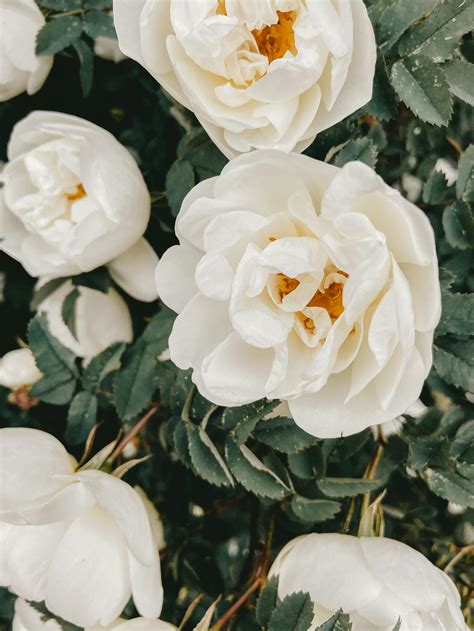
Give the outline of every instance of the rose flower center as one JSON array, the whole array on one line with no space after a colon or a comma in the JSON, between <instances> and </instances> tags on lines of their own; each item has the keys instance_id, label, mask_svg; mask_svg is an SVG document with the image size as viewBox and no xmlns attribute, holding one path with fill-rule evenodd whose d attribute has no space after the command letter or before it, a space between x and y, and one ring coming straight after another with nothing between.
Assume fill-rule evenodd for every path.
<instances>
[{"instance_id":1,"label":"rose flower center","mask_svg":"<svg viewBox=\"0 0 474 631\"><path fill-rule=\"evenodd\" d=\"M72 193L67 194L66 197L69 202L74 202L79 200L86 196L86 192L82 184L78 184L80 185L77 185L76 190Z\"/></svg>"},{"instance_id":2,"label":"rose flower center","mask_svg":"<svg viewBox=\"0 0 474 631\"><path fill-rule=\"evenodd\" d=\"M268 58L269 63L284 56L287 51L296 54L295 38L293 30L293 25L296 18L296 11L291 11L285 12L277 11L278 21L276 24L268 25L261 29L253 30L252 33L255 38L260 53Z\"/></svg>"}]
</instances>

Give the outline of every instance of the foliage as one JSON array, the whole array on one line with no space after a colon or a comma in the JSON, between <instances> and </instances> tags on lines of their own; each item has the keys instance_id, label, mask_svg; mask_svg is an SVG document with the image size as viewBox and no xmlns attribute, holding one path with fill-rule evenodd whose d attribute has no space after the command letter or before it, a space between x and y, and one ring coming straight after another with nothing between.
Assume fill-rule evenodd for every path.
<instances>
[{"instance_id":1,"label":"foliage","mask_svg":"<svg viewBox=\"0 0 474 631\"><path fill-rule=\"evenodd\" d=\"M346 438L318 440L296 427L290 418L274 413L276 402L262 401L230 410L212 405L197 392L188 373L175 368L163 355L175 315L158 303L141 304L122 294L131 309L135 333L132 345L114 344L84 366L49 333L46 321L29 310L58 285L54 280L35 292L32 281L18 264L0 253L0 315L4 327L0 343L0 355L15 347L18 338L29 342L44 376L29 393L41 402L26 412L7 403L7 390L0 389L1 424L41 428L58 436L79 459L90 430L97 425L92 449L96 452L123 431L127 432L153 404L160 409L133 442L138 458L151 453L154 457L127 473L128 481L140 484L154 501L164 521L167 546L162 558L165 593L164 619L179 623L192 600L202 595L184 628L192 630L219 595L224 595L213 614L214 622L231 606L289 538L309 531L357 533L364 498L386 492L383 501L385 534L412 545L443 568L469 540L469 521L473 514L474 438L474 312L474 156L473 93L474 42L470 34L474 21L474 3L461 0L366 0L378 41L378 61L373 100L357 113L321 134L305 153L340 166L356 158L376 167L381 176L426 211L436 236L443 291L443 315L435 336L434 365L421 396L428 409L420 418L406 417L401 433L385 437L368 430ZM6 146L12 126L32 109L59 109L87 118L111 131L135 156L151 190L154 208L146 236L160 255L174 242L173 225L183 199L196 183L219 173L226 161L192 117L166 95L144 70L129 60L116 65L93 57L93 38L114 35L109 0L37 0L47 21L37 40L38 54L56 54L54 69L44 88L33 97L22 95L0 106L1 141L0 159L6 160ZM308 629L313 605L308 595L298 593L279 601L276 580L269 580L259 596L254 590L234 618L233 631ZM73 278L74 286L90 286L105 291L113 282L104 268ZM452 574L467 608L470 577L466 558L455 564ZM339 611L319 629L346 631L352 627L347 614ZM64 302L63 318L73 332L77 289ZM0 594L0 622L12 619L11 597L4 590ZM440 158L458 171L457 183L450 183L436 167ZM367 475L378 454L378 467L372 476ZM448 510L448 502L462 507L466 512ZM129 604L126 616L136 613Z\"/></svg>"}]
</instances>

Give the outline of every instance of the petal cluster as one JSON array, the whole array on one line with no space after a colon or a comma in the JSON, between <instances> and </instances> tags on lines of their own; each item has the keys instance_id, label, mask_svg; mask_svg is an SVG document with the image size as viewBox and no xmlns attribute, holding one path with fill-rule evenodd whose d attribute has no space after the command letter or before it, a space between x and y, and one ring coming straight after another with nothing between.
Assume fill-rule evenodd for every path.
<instances>
[{"instance_id":1,"label":"petal cluster","mask_svg":"<svg viewBox=\"0 0 474 631\"><path fill-rule=\"evenodd\" d=\"M295 421L309 433L325 438L355 433L370 425L388 421L404 412L418 397L432 362L431 344L440 313L440 294L434 236L426 216L362 163L353 162L340 169L304 156L273 151L257 151L232 160L218 177L199 184L186 197L175 226L180 243L166 252L157 269L157 287L163 301L178 313L169 342L171 358L180 369L193 368L193 380L203 395L219 405L238 406L263 398L287 400Z\"/></svg>"},{"instance_id":2,"label":"petal cluster","mask_svg":"<svg viewBox=\"0 0 474 631\"><path fill-rule=\"evenodd\" d=\"M137 492L117 477L93 469L76 471L76 462L53 436L37 430L15 428L0 430L0 585L8 587L21 598L33 601L43 601L51 612L80 626L108 625L118 617L132 595L137 609L142 616L153 619L159 617L163 597L158 546L145 504Z\"/></svg>"},{"instance_id":3,"label":"petal cluster","mask_svg":"<svg viewBox=\"0 0 474 631\"><path fill-rule=\"evenodd\" d=\"M460 609L460 599L454 584L447 575L429 562L423 555L402 543L391 539L374 537L358 537L336 534L311 534L299 537L289 542L278 555L270 571L270 576L278 575L279 579L278 589L280 599L299 590L308 593L315 604L312 631L341 609L350 616L353 631L372 631L391 629L401 620L400 631L468 631Z\"/></svg>"},{"instance_id":4,"label":"petal cluster","mask_svg":"<svg viewBox=\"0 0 474 631\"><path fill-rule=\"evenodd\" d=\"M193 111L214 142L229 157L255 149L272 148L287 151L301 151L311 143L318 133L345 118L370 100L376 59L376 48L372 27L362 0L351 0L335 3L330 0L201 0L114 0L114 19L121 49L125 54L141 63L174 98Z\"/></svg>"},{"instance_id":5,"label":"petal cluster","mask_svg":"<svg viewBox=\"0 0 474 631\"><path fill-rule=\"evenodd\" d=\"M55 277L80 274L110 263L111 274L117 282L122 282L126 290L137 299L154 300L157 294L149 289L151 283L144 285L157 261L157 256L142 236L147 226L150 214L150 197L139 168L129 152L107 131L83 119L61 113L36 111L29 115L14 127L8 147L8 163L3 170L1 178L4 185L0 197L0 226L3 251L19 261L30 275Z\"/></svg>"},{"instance_id":6,"label":"petal cluster","mask_svg":"<svg viewBox=\"0 0 474 631\"><path fill-rule=\"evenodd\" d=\"M38 57L35 52L37 34L45 24L44 18L39 8L34 0L0 0L0 102L8 100L26 91L30 95L34 94L41 88L49 73L53 64L53 56L44 56Z\"/></svg>"}]
</instances>

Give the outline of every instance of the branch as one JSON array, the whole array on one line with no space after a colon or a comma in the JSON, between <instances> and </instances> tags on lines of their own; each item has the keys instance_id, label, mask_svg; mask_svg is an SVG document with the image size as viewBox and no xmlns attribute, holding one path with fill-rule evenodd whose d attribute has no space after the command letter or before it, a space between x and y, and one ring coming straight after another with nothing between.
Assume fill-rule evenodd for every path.
<instances>
[{"instance_id":1,"label":"branch","mask_svg":"<svg viewBox=\"0 0 474 631\"><path fill-rule=\"evenodd\" d=\"M156 413L160 408L160 404L156 402L147 412L126 435L118 445L111 455L108 459L110 463L114 462L122 452L128 443L132 441L135 437L143 428L148 422Z\"/></svg>"}]
</instances>

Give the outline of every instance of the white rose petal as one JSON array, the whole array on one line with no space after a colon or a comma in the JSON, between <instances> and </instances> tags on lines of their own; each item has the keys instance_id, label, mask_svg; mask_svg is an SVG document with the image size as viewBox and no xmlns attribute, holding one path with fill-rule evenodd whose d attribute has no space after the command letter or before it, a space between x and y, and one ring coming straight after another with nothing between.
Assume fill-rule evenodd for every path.
<instances>
[{"instance_id":1,"label":"white rose petal","mask_svg":"<svg viewBox=\"0 0 474 631\"><path fill-rule=\"evenodd\" d=\"M338 122L368 102L371 98L376 56L374 33L362 0L346 0L336 3L329 0L253 0L249 2L237 0L114 0L114 19L120 47L125 54L142 64L172 97L193 111L214 142L229 157L255 149L272 148L287 151L303 151L320 132Z\"/></svg>"},{"instance_id":2,"label":"white rose petal","mask_svg":"<svg viewBox=\"0 0 474 631\"><path fill-rule=\"evenodd\" d=\"M107 61L111 61L118 63L126 59L127 58L120 49L117 39L113 38L99 36L95 39L94 48L94 53L100 57ZM109 15L113 15L113 11L108 11Z\"/></svg>"},{"instance_id":3,"label":"white rose petal","mask_svg":"<svg viewBox=\"0 0 474 631\"><path fill-rule=\"evenodd\" d=\"M38 57L35 52L36 40L37 35L45 23L42 13L34 0L0 0L0 102L13 98L25 91L30 95L34 94L41 88L49 73L53 64L53 57L48 55Z\"/></svg>"},{"instance_id":4,"label":"white rose petal","mask_svg":"<svg viewBox=\"0 0 474 631\"><path fill-rule=\"evenodd\" d=\"M37 308L38 312L46 316L50 332L67 348L87 362L93 357L112 344L119 342L131 342L133 338L132 322L128 308L122 297L112 287L106 293L83 286L78 287L79 295L74 306L75 336L64 322L62 311L64 301L74 288L71 281L67 281L44 299Z\"/></svg>"},{"instance_id":5,"label":"white rose petal","mask_svg":"<svg viewBox=\"0 0 474 631\"><path fill-rule=\"evenodd\" d=\"M139 169L131 154L107 131L85 120L61 113L36 111L30 114L14 127L8 147L9 161L0 176L4 186L0 194L0 217L1 249L21 263L30 275L55 277L80 274L115 260L144 242L141 238L146 228L150 214L150 197ZM145 254L140 253L138 269L153 258L149 245ZM128 278L137 271L137 266L126 275L123 260L117 271L119 278ZM146 273L146 281L150 280L152 275L150 268ZM130 264L130 255L125 261Z\"/></svg>"},{"instance_id":6,"label":"white rose petal","mask_svg":"<svg viewBox=\"0 0 474 631\"><path fill-rule=\"evenodd\" d=\"M460 597L451 579L427 560L423 555L402 543L391 539L372 537L358 537L336 534L311 534L299 537L289 542L278 555L268 576L278 575L279 579L278 594L282 599L289 594L300 591L308 592L315 605L312 631L341 609L350 616L354 631L373 631L391 629L401 620L400 631L429 631L433 629L448 629L452 631L468 631L460 609Z\"/></svg>"},{"instance_id":7,"label":"white rose petal","mask_svg":"<svg viewBox=\"0 0 474 631\"><path fill-rule=\"evenodd\" d=\"M0 583L26 600L44 601L51 612L82 627L106 626L115 621L132 595L139 613L146 618L155 619L160 615L163 598L158 547L162 542L156 539L157 525L150 522L149 511L139 494L119 478L93 469L75 473L76 463L55 438L38 430L15 428L0 430Z\"/></svg>"},{"instance_id":8,"label":"white rose petal","mask_svg":"<svg viewBox=\"0 0 474 631\"><path fill-rule=\"evenodd\" d=\"M0 385L10 389L14 389L23 386L31 386L42 377L42 373L37 368L33 354L29 348L21 348L9 352L0 359Z\"/></svg>"},{"instance_id":9,"label":"white rose petal","mask_svg":"<svg viewBox=\"0 0 474 631\"><path fill-rule=\"evenodd\" d=\"M418 398L431 365L433 331L440 317L440 289L433 231L424 213L383 182L370 167L353 161L340 169L304 156L274 151L256 151L232 160L218 177L194 188L185 199L175 227L181 244L164 253L156 272L157 289L163 301L179 313L169 340L170 357L181 369L193 368L193 380L203 395L218 405L238 406L264 397L286 400L297 424L310 433L323 438L354 434L369 426L387 422L404 413Z\"/></svg>"}]
</instances>

